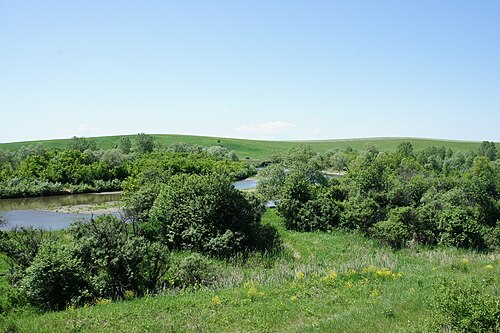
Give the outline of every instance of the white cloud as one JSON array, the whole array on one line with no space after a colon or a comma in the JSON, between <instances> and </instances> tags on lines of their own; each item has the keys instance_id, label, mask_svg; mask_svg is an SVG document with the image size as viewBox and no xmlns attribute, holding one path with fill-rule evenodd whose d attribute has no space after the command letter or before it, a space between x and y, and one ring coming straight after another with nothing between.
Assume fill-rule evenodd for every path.
<instances>
[{"instance_id":1,"label":"white cloud","mask_svg":"<svg viewBox=\"0 0 500 333\"><path fill-rule=\"evenodd\" d=\"M65 138L76 136L81 137L91 137L109 135L109 134L102 130L97 128L95 128L84 123L79 125L75 128L71 129L62 129L60 135L60 137Z\"/></svg>"},{"instance_id":2,"label":"white cloud","mask_svg":"<svg viewBox=\"0 0 500 333\"><path fill-rule=\"evenodd\" d=\"M253 136L264 137L268 138L278 134L282 134L297 126L294 124L282 121L275 121L273 122L269 122L263 123L256 125L249 125L245 124L241 126L234 129L236 132L245 134Z\"/></svg>"}]
</instances>

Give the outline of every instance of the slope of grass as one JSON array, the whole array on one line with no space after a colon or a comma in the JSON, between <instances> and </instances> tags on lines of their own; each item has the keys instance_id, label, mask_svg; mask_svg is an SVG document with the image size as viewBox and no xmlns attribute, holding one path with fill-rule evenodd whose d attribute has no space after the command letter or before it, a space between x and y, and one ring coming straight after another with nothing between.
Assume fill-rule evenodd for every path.
<instances>
[{"instance_id":1,"label":"slope of grass","mask_svg":"<svg viewBox=\"0 0 500 333\"><path fill-rule=\"evenodd\" d=\"M499 295L500 262L498 253L484 254L454 249L409 249L395 252L358 234L341 232L323 233L305 233L286 231L273 210L268 210L263 219L277 227L284 241L284 252L276 256L255 256L246 261L237 260L232 263L218 262L219 276L216 286L203 290L174 292L163 296L143 298L83 308L43 314L27 311L14 314L0 323L0 328L13 328L23 332L188 332L428 332L432 321L430 304L434 296L435 285L440 281L460 278L469 281L489 281L487 286L494 295Z\"/></svg>"},{"instance_id":2,"label":"slope of grass","mask_svg":"<svg viewBox=\"0 0 500 333\"><path fill-rule=\"evenodd\" d=\"M264 141L200 136L161 134L154 134L153 137L156 142L165 146L173 143L180 142L191 144L198 144L204 146L222 145L230 150L234 150L242 159L246 158L262 160L268 158L274 153L286 150L293 146L300 145L307 145L319 152L324 152L332 148L337 147L344 148L350 146L361 151L368 145L373 145L384 151L389 151L393 150L403 141L408 141L412 143L416 151L431 146L443 146L450 148L454 151L461 151L474 150L479 147L480 142L442 140L413 138L375 138L353 139L310 141ZM35 144L40 144L47 148L63 148L67 146L69 139L61 139L57 140L49 140L3 143L0 144L0 149L11 150L16 150L24 146ZM121 136L94 137L99 148L106 149L112 148L117 146ZM496 145L500 150L500 142ZM128 136L133 139L134 135Z\"/></svg>"}]
</instances>

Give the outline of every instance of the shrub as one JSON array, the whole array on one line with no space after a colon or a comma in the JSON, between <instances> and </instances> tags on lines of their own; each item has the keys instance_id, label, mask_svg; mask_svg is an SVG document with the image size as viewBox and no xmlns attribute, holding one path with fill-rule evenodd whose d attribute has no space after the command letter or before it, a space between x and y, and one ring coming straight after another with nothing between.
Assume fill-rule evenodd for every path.
<instances>
[{"instance_id":1,"label":"shrub","mask_svg":"<svg viewBox=\"0 0 500 333\"><path fill-rule=\"evenodd\" d=\"M411 236L411 230L417 224L415 223L416 217L414 211L409 207L403 207L399 208L396 208L390 211L388 220L378 222L372 227L371 231L375 237L380 239L392 247L398 249L405 246L406 242L410 240Z\"/></svg>"},{"instance_id":2,"label":"shrub","mask_svg":"<svg viewBox=\"0 0 500 333\"><path fill-rule=\"evenodd\" d=\"M90 296L91 290L91 285L88 275L85 271L82 261L74 255L73 249L67 246L58 245L53 242L44 244L30 266L26 271L25 275L21 282L21 287L26 294L28 301L35 306L45 310L61 310L70 304L80 303Z\"/></svg>"},{"instance_id":3,"label":"shrub","mask_svg":"<svg viewBox=\"0 0 500 333\"><path fill-rule=\"evenodd\" d=\"M383 212L383 207L371 196L365 198L360 195L356 195L350 198L345 202L345 206L340 225L348 229L359 230L366 232L376 223L379 221L384 220L385 216Z\"/></svg>"},{"instance_id":4,"label":"shrub","mask_svg":"<svg viewBox=\"0 0 500 333\"><path fill-rule=\"evenodd\" d=\"M173 283L175 287L185 288L192 287L196 288L209 285L215 281L216 273L214 267L207 258L197 253L193 253L181 260L176 267L173 267Z\"/></svg>"},{"instance_id":5,"label":"shrub","mask_svg":"<svg viewBox=\"0 0 500 333\"><path fill-rule=\"evenodd\" d=\"M289 229L298 230L310 230L307 225L303 225L302 218L298 218L299 212L303 209L307 202L313 199L315 194L313 186L305 174L295 171L286 178L281 194L281 198L277 206L277 211L280 216L284 218L286 227ZM307 210L302 212L302 217L305 217L309 211Z\"/></svg>"},{"instance_id":6,"label":"shrub","mask_svg":"<svg viewBox=\"0 0 500 333\"><path fill-rule=\"evenodd\" d=\"M168 268L168 252L166 248L158 243L151 242L134 232L133 228L124 221L111 215L104 215L88 222L78 221L72 227L71 232L77 245L77 252L88 272L94 279L99 296L108 298L123 299L126 291L132 291L139 296L148 291L155 292L160 286L162 279Z\"/></svg>"},{"instance_id":7,"label":"shrub","mask_svg":"<svg viewBox=\"0 0 500 333\"><path fill-rule=\"evenodd\" d=\"M484 282L476 281L471 282L457 281L452 280L441 283L436 289L436 294L433 301L433 307L434 325L441 331L472 332L496 332L500 331L500 301L493 295L488 294L485 290L487 287Z\"/></svg>"},{"instance_id":8,"label":"shrub","mask_svg":"<svg viewBox=\"0 0 500 333\"><path fill-rule=\"evenodd\" d=\"M0 279L0 316L5 313L7 313L11 310L17 307L20 307L26 304L26 300L23 293L17 288L13 286L4 279Z\"/></svg>"},{"instance_id":9,"label":"shrub","mask_svg":"<svg viewBox=\"0 0 500 333\"><path fill-rule=\"evenodd\" d=\"M0 231L0 253L3 253L6 257L11 277L14 281L23 276L25 270L29 267L36 256L43 243L57 240L56 234L45 230L31 227L16 227L9 231Z\"/></svg>"},{"instance_id":10,"label":"shrub","mask_svg":"<svg viewBox=\"0 0 500 333\"><path fill-rule=\"evenodd\" d=\"M440 243L460 247L481 249L485 248L484 234L485 230L482 226L478 224L471 211L468 210L461 206L457 207L451 207L445 208L437 218L438 220L438 226L441 236Z\"/></svg>"},{"instance_id":11,"label":"shrub","mask_svg":"<svg viewBox=\"0 0 500 333\"><path fill-rule=\"evenodd\" d=\"M254 250L258 248L258 244L262 244L258 237L262 228L260 221L263 211L261 202L244 194L233 186L231 179L225 176L213 174L204 176L194 175L176 175L162 188L150 212L151 221L144 226L172 249L187 249L222 257L227 257L239 251Z\"/></svg>"}]
</instances>

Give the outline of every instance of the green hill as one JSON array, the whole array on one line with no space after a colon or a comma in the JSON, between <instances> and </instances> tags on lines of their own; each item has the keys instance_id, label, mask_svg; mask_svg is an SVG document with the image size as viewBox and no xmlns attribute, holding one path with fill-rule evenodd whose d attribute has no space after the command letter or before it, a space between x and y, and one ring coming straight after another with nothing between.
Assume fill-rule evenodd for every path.
<instances>
[{"instance_id":1,"label":"green hill","mask_svg":"<svg viewBox=\"0 0 500 333\"><path fill-rule=\"evenodd\" d=\"M206 146L222 145L230 150L234 150L241 158L257 159L260 160L268 158L274 153L286 150L292 146L301 145L307 145L319 152L324 152L332 148L337 147L344 148L350 146L361 151L368 145L373 145L384 151L389 151L393 150L403 141L411 142L415 150L420 150L430 146L442 146L450 148L454 151L463 151L474 150L479 147L480 142L431 139L417 138L371 138L349 139L306 141L269 141L240 139L185 135L161 134L152 134L153 138L158 144L166 146L175 143L181 142L189 144L195 144ZM0 149L9 150L16 150L24 146L36 144L40 144L46 148L64 148L70 139L59 139L55 140L48 140L30 141L6 143L0 143ZM104 149L112 148L117 146L119 141L122 136L105 136L101 137L94 137L98 147ZM127 135L132 139L136 136L134 135ZM500 149L500 143L496 143L498 148Z\"/></svg>"}]
</instances>

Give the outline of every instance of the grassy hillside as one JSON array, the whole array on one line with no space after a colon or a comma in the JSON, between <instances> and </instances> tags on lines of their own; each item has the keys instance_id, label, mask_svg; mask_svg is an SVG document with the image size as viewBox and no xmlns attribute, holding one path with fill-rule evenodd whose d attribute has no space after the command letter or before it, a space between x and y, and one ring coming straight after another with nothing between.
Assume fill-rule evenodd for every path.
<instances>
[{"instance_id":1,"label":"grassy hillside","mask_svg":"<svg viewBox=\"0 0 500 333\"><path fill-rule=\"evenodd\" d=\"M308 145L318 152L324 152L331 148L338 147L343 148L349 146L359 150L363 149L368 145L373 145L384 151L390 151L396 148L399 143L403 141L408 141L412 143L415 150L420 150L429 146L443 146L450 148L454 151L464 151L478 149L480 142L458 141L412 138L378 138L348 139L313 141L266 141L198 136L185 135L153 134L154 140L161 145L169 145L173 143L180 142L191 144L198 144L204 146L212 146L220 144L229 149L236 151L240 158L265 159L272 155L273 153L283 151L295 145ZM48 140L5 143L0 144L0 149L12 150L16 150L23 146L34 144L40 144L47 148L64 148L67 144L69 139L61 139L57 140ZM99 148L107 149L112 148L117 146L121 136L94 137ZM500 148L500 143L496 143L499 150ZM134 135L128 136L133 139Z\"/></svg>"},{"instance_id":2,"label":"grassy hillside","mask_svg":"<svg viewBox=\"0 0 500 333\"><path fill-rule=\"evenodd\" d=\"M268 332L428 332L434 319L432 305L439 296L439 285L458 278L498 298L499 292L500 258L498 253L484 254L449 248L428 250L423 248L394 251L360 235L340 231L307 233L287 231L273 210L268 210L264 217L265 221L277 227L284 241L285 252L276 257L254 257L245 262L228 263L214 261L218 268L216 285L204 290L175 292L163 296L149 297L114 303L102 301L96 306L42 314L28 311L16 313L0 322L0 329L12 328L22 332Z\"/></svg>"}]
</instances>

